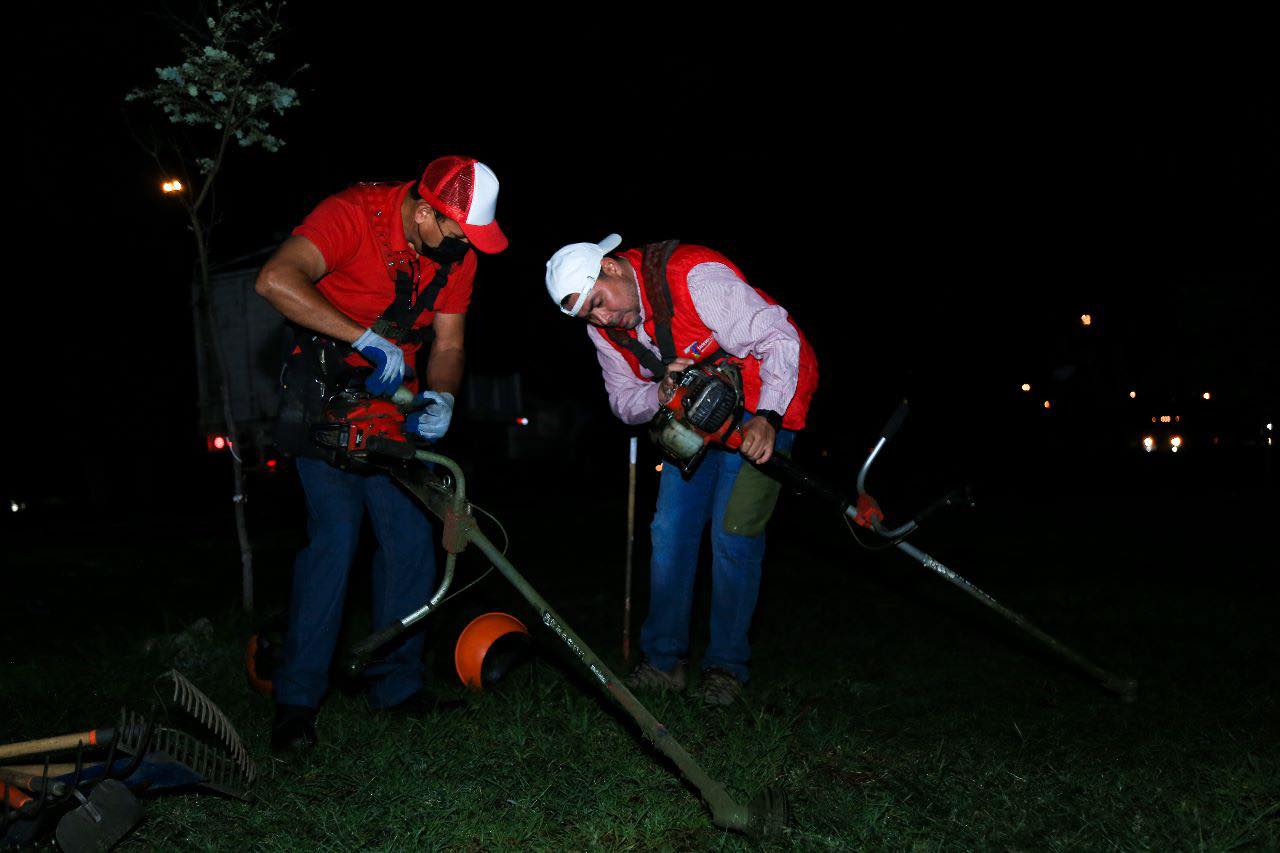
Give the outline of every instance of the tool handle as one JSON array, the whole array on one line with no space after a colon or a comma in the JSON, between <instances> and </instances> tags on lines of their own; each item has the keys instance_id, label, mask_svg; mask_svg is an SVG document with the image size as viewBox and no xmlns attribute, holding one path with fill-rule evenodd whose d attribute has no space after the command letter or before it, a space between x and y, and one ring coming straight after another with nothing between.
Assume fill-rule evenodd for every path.
<instances>
[{"instance_id":1,"label":"tool handle","mask_svg":"<svg viewBox=\"0 0 1280 853\"><path fill-rule=\"evenodd\" d=\"M66 793L66 784L44 775L13 768L0 767L0 784L14 785L34 793L45 791L52 797L59 797ZM45 768L41 767L41 772Z\"/></svg>"},{"instance_id":2,"label":"tool handle","mask_svg":"<svg viewBox=\"0 0 1280 853\"><path fill-rule=\"evenodd\" d=\"M965 485L952 490L916 514L914 520L917 525L921 524L929 517L941 509L960 506L972 508L975 504L971 486Z\"/></svg>"},{"instance_id":3,"label":"tool handle","mask_svg":"<svg viewBox=\"0 0 1280 853\"><path fill-rule=\"evenodd\" d=\"M33 799L19 788L7 782L0 781L0 788L3 792L0 802L6 804L11 808L16 810L21 809L33 800Z\"/></svg>"},{"instance_id":4,"label":"tool handle","mask_svg":"<svg viewBox=\"0 0 1280 853\"><path fill-rule=\"evenodd\" d=\"M399 459L410 460L414 458L417 448L407 441L400 441L380 436L369 436L365 442L365 449L372 453Z\"/></svg>"},{"instance_id":5,"label":"tool handle","mask_svg":"<svg viewBox=\"0 0 1280 853\"><path fill-rule=\"evenodd\" d=\"M405 410L410 407L417 396L416 392L412 391L409 387L408 383L413 382L416 377L416 373L413 367L406 366L401 385L391 394L391 402L399 408Z\"/></svg>"},{"instance_id":6,"label":"tool handle","mask_svg":"<svg viewBox=\"0 0 1280 853\"><path fill-rule=\"evenodd\" d=\"M107 728L3 745L0 745L0 759L4 759L27 756L76 748L81 745L92 746L109 744L115 736L115 729Z\"/></svg>"},{"instance_id":7,"label":"tool handle","mask_svg":"<svg viewBox=\"0 0 1280 853\"><path fill-rule=\"evenodd\" d=\"M0 769L4 771L32 776L39 778L47 772L49 778L66 776L75 772L77 766L72 763L59 763L46 765L42 764L7 765ZM93 767L98 764L85 762L82 766L82 770Z\"/></svg>"},{"instance_id":8,"label":"tool handle","mask_svg":"<svg viewBox=\"0 0 1280 853\"><path fill-rule=\"evenodd\" d=\"M895 411L891 416L880 433L880 436L887 441L893 437L902 425L906 418L909 412L909 407L907 399L903 399Z\"/></svg>"},{"instance_id":9,"label":"tool handle","mask_svg":"<svg viewBox=\"0 0 1280 853\"><path fill-rule=\"evenodd\" d=\"M391 402L399 408L403 410L408 409L413 403L417 395L406 385L401 385L391 396Z\"/></svg>"},{"instance_id":10,"label":"tool handle","mask_svg":"<svg viewBox=\"0 0 1280 853\"><path fill-rule=\"evenodd\" d=\"M372 657L377 650L397 637L407 628L400 622L396 622L381 631L370 636L353 647L351 656L348 666L348 674L354 677L360 676L369 664Z\"/></svg>"},{"instance_id":11,"label":"tool handle","mask_svg":"<svg viewBox=\"0 0 1280 853\"><path fill-rule=\"evenodd\" d=\"M775 452L765 464L759 467L764 473L785 484L789 484L801 491L837 505L842 512L850 505L850 501L835 487L817 478L786 456Z\"/></svg>"}]
</instances>

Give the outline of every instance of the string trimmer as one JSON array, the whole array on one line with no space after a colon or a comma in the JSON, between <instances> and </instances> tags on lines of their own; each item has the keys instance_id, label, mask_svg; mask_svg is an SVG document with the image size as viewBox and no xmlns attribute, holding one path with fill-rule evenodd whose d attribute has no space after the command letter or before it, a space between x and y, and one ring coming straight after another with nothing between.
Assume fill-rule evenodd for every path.
<instances>
[{"instance_id":1,"label":"string trimmer","mask_svg":"<svg viewBox=\"0 0 1280 853\"><path fill-rule=\"evenodd\" d=\"M880 547L893 546L1013 623L1060 657L1093 677L1101 686L1130 702L1136 698L1137 682L1111 674L1043 631L931 556L905 541L927 514L937 507L965 500L963 493L952 493L909 522L893 528L885 526L882 510L865 488L868 471L888 441L895 435L907 416L908 407L905 399L882 429L856 480L858 498L849 501L838 489L824 483L786 457L775 453L760 469L780 481L835 505L846 519L882 538ZM735 450L742 444L742 393L736 366L724 362L719 365L698 365L673 374L674 392L650 424L651 435L663 454L687 474L693 470L713 445Z\"/></svg>"},{"instance_id":2,"label":"string trimmer","mask_svg":"<svg viewBox=\"0 0 1280 853\"><path fill-rule=\"evenodd\" d=\"M389 401L373 399L356 387L339 393L330 401L326 423L313 431L313 441L331 451L335 463L377 467L389 473L443 523L442 540L447 556L438 588L421 608L355 646L348 670L354 675L361 673L376 651L438 608L453 581L457 555L472 543L536 610L539 621L557 637L590 674L592 680L628 714L648 741L673 762L709 806L716 826L743 832L756 839L777 836L787 824L786 800L779 792L765 791L745 806L733 799L721 783L711 777L653 714L631 692L551 606L540 596L477 525L467 498L463 472L453 460L410 444L402 431L403 409L412 404L413 395L402 387Z\"/></svg>"}]
</instances>

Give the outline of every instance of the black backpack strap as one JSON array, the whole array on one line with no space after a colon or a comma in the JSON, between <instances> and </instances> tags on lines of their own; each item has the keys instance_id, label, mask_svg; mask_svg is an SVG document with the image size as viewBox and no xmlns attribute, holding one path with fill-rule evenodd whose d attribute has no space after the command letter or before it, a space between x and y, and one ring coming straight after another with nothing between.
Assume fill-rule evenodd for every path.
<instances>
[{"instance_id":1,"label":"black backpack strap","mask_svg":"<svg viewBox=\"0 0 1280 853\"><path fill-rule=\"evenodd\" d=\"M655 329L655 341L660 351L662 364L671 364L677 356L671 329L671 323L674 313L667 275L667 265L672 254L679 244L678 240L668 240L646 245L643 250L642 272L645 290L652 310Z\"/></svg>"},{"instance_id":2,"label":"black backpack strap","mask_svg":"<svg viewBox=\"0 0 1280 853\"><path fill-rule=\"evenodd\" d=\"M402 270L397 270L395 277L395 296L393 301L375 321L371 327L374 332L396 343L414 343L420 338L420 331L412 327L423 312L433 310L436 301L447 283L452 267L442 267L438 268L431 282L414 298L414 277Z\"/></svg>"},{"instance_id":3,"label":"black backpack strap","mask_svg":"<svg viewBox=\"0 0 1280 853\"><path fill-rule=\"evenodd\" d=\"M432 279L419 295L414 307L413 319L415 320L424 311L432 311L441 292L448 283L448 278L454 268L452 264L447 268L442 266L438 268Z\"/></svg>"},{"instance_id":4,"label":"black backpack strap","mask_svg":"<svg viewBox=\"0 0 1280 853\"><path fill-rule=\"evenodd\" d=\"M667 365L650 350L641 344L638 339L629 335L624 330L617 328L605 328L605 333L611 341L630 352L639 362L646 369L652 374L655 381L659 381L664 378L667 371Z\"/></svg>"}]
</instances>

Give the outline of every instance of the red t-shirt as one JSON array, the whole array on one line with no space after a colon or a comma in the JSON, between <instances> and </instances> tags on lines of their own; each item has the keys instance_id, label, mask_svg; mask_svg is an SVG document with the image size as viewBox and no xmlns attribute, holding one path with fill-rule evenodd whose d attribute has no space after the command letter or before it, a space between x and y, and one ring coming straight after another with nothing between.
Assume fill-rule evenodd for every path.
<instances>
[{"instance_id":1,"label":"red t-shirt","mask_svg":"<svg viewBox=\"0 0 1280 853\"><path fill-rule=\"evenodd\" d=\"M328 272L315 283L320 293L341 311L362 326L368 327L391 305L395 296L394 282L378 244L371 217L378 209L389 221L385 230L391 253L409 250L400 221L401 205L412 184L406 183L357 185L327 198L318 205L292 233L310 240L323 255ZM466 312L470 300L476 267L476 252L470 249L448 276L447 282L435 300L434 311L424 311L413 324L415 329L431 325L435 313L461 314ZM426 257L416 257L419 269L414 299L430 283L440 266ZM401 344L407 363L411 365L420 343ZM367 362L354 352L346 361L363 367Z\"/></svg>"}]
</instances>

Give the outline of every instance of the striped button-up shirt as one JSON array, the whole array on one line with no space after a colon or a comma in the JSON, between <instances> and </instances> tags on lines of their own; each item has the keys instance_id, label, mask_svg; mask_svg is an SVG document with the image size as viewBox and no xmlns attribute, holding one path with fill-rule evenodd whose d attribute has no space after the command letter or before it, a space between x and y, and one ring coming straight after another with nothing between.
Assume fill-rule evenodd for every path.
<instances>
[{"instance_id":1,"label":"striped button-up shirt","mask_svg":"<svg viewBox=\"0 0 1280 853\"><path fill-rule=\"evenodd\" d=\"M695 265L688 273L688 289L699 318L713 333L722 350L736 357L754 356L760 360L761 391L757 408L784 413L796 390L800 355L799 337L783 307L770 304L726 265L714 261ZM596 349L611 407L616 416L628 424L638 424L648 421L658 409L657 383L638 378L622 354L595 329L587 330ZM643 303L640 299L641 321L636 330L640 343L660 356L659 349L643 329L645 318ZM699 358L692 353L678 353L682 357ZM644 376L652 375L641 367Z\"/></svg>"}]
</instances>

